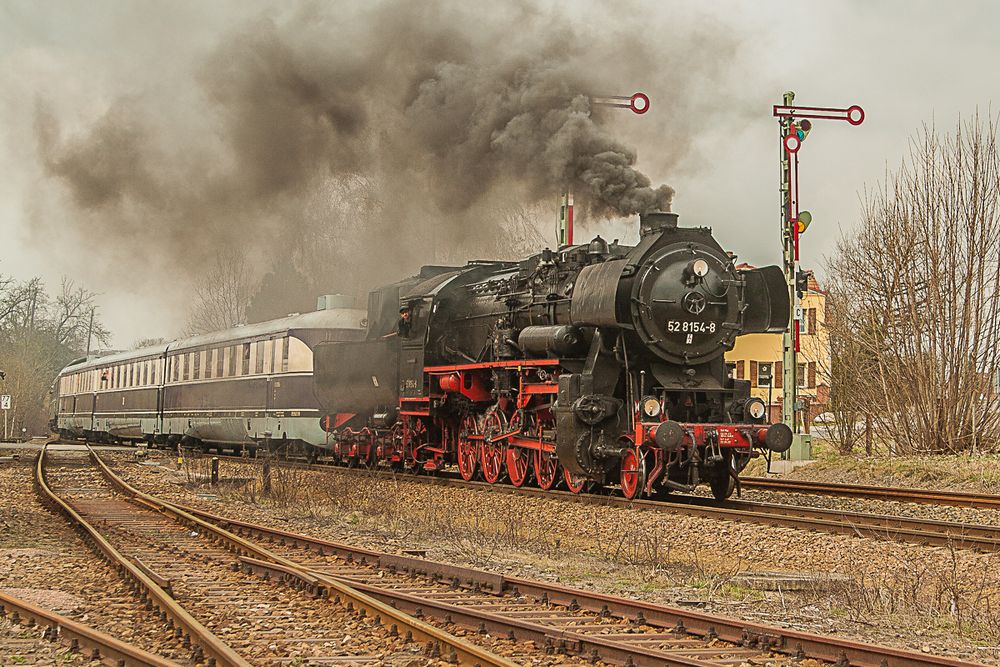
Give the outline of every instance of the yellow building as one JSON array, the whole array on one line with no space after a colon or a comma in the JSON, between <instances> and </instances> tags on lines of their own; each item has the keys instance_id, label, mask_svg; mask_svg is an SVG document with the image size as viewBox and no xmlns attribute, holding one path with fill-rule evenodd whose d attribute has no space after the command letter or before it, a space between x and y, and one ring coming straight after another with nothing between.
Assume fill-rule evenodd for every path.
<instances>
[{"instance_id":1,"label":"yellow building","mask_svg":"<svg viewBox=\"0 0 1000 667\"><path fill-rule=\"evenodd\" d=\"M808 417L802 429L808 432L808 425L817 415L826 411L829 398L830 349L825 324L826 295L811 274L807 290L801 299L802 317L800 324L800 350L796 375L799 397L808 405ZM738 338L734 349L725 354L727 362L735 365L734 376L738 379L748 379L751 383L751 393L769 404L771 421L780 421L782 409L783 370L782 351L782 334L748 334ZM768 363L772 377L767 378Z\"/></svg>"}]
</instances>

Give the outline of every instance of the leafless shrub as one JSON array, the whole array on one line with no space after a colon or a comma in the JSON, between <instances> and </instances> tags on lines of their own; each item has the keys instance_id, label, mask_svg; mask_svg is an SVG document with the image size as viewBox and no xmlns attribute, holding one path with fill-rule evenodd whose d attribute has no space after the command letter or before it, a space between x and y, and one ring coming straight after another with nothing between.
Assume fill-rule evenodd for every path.
<instances>
[{"instance_id":1,"label":"leafless shrub","mask_svg":"<svg viewBox=\"0 0 1000 667\"><path fill-rule=\"evenodd\" d=\"M873 575L862 572L837 591L836 598L852 619L861 622L874 616L911 615L925 618L935 623L946 620L962 634L980 636L997 636L1000 631L1000 592L995 588L993 556L981 556L982 567L970 569L961 568L957 544L950 544L945 551L946 559L937 559L893 554L886 566Z\"/></svg>"}]
</instances>

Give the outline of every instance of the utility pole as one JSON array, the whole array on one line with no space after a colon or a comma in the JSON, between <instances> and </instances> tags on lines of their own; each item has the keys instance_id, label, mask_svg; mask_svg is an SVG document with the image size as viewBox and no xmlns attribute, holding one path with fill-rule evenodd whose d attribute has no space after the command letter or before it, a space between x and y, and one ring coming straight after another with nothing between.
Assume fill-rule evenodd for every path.
<instances>
[{"instance_id":1,"label":"utility pole","mask_svg":"<svg viewBox=\"0 0 1000 667\"><path fill-rule=\"evenodd\" d=\"M557 247L572 245L574 241L573 234L574 213L573 194L568 187L561 197L557 230ZM643 93L637 92L630 96L617 96L591 97L591 106L607 106L630 109L634 114L641 115L648 111L650 106L649 97Z\"/></svg>"},{"instance_id":2,"label":"utility pole","mask_svg":"<svg viewBox=\"0 0 1000 667\"><path fill-rule=\"evenodd\" d=\"M778 119L780 148L780 176L781 230L785 276L790 298L789 326L783 335L783 388L782 421L793 430L793 443L786 457L791 460L807 460L812 458L811 436L800 433L795 415L802 407L797 396L797 356L800 349L800 326L802 311L799 301L799 286L808 279L799 269L799 238L813 218L808 211L799 211L798 172L798 152L812 127L812 120L843 120L852 125L860 125L864 119L864 109L856 105L846 108L814 107L792 107L796 93L789 91L783 94L782 104L773 106L773 115Z\"/></svg>"},{"instance_id":3,"label":"utility pole","mask_svg":"<svg viewBox=\"0 0 1000 667\"><path fill-rule=\"evenodd\" d=\"M85 356L89 358L91 350L91 346L93 329L94 318L95 312L95 306L91 306L90 311L86 352Z\"/></svg>"}]
</instances>

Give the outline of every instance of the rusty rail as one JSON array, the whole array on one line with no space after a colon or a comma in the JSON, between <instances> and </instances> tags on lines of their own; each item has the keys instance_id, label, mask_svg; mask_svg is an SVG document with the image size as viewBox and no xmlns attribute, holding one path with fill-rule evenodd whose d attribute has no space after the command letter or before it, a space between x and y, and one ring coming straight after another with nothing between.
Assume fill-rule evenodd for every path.
<instances>
[{"instance_id":1,"label":"rusty rail","mask_svg":"<svg viewBox=\"0 0 1000 667\"><path fill-rule=\"evenodd\" d=\"M932 490L909 487L883 487L877 486L754 477L741 478L742 485L746 488L795 493L826 495L927 504L936 504L985 509L1000 509L1000 496L996 495Z\"/></svg>"},{"instance_id":2,"label":"rusty rail","mask_svg":"<svg viewBox=\"0 0 1000 667\"><path fill-rule=\"evenodd\" d=\"M413 557L390 554L225 517L182 505L175 505L177 509L228 530L254 535L280 543L341 556L431 577L455 580L499 592L516 589L519 593L556 604L641 620L648 625L674 631L680 630L699 637L717 636L721 640L787 654L860 667L916 667L920 666L967 667L976 663L889 647L770 626L732 618L623 598L551 583L507 576ZM434 608L425 600L361 585L371 595L392 601L402 608L420 607L428 613ZM567 633L558 638L572 645L598 648L601 655L622 656L628 651L614 642L589 642L587 638ZM518 635L544 641L537 628L522 624L516 628L496 618L489 618L485 621L490 630L516 631ZM274 565L244 558L243 565L259 571L266 571ZM440 605L439 613L458 619L463 610Z\"/></svg>"},{"instance_id":3,"label":"rusty rail","mask_svg":"<svg viewBox=\"0 0 1000 667\"><path fill-rule=\"evenodd\" d=\"M93 660L111 661L121 667L179 667L178 663L150 653L142 649L122 641L93 628L0 591L0 615L8 613L15 624L42 625L47 627L42 637L52 640L58 640L70 646L71 650L78 651L89 649L89 657Z\"/></svg>"},{"instance_id":4,"label":"rusty rail","mask_svg":"<svg viewBox=\"0 0 1000 667\"><path fill-rule=\"evenodd\" d=\"M286 580L294 580L296 585L322 597L332 597L366 613L382 624L395 624L410 631L415 638L450 647L461 664L477 664L482 666L515 667L515 663L393 607L339 579L316 573L267 549L248 541L220 526L205 520L184 508L157 498L134 488L114 473L88 445L90 457L113 486L140 504L171 517L180 523L205 530L222 543L245 563L266 564Z\"/></svg>"},{"instance_id":5,"label":"rusty rail","mask_svg":"<svg viewBox=\"0 0 1000 667\"><path fill-rule=\"evenodd\" d=\"M568 502L623 507L639 510L676 513L713 519L772 525L823 532L922 545L945 546L974 550L986 553L1000 552L1000 526L980 525L925 519L827 509L784 504L734 500L720 503L706 498L678 494L663 500L638 499L630 500L620 496L597 493L574 494L570 492L464 480L456 475L443 474L434 477L408 476L404 479L418 483L473 488L493 492L556 499ZM284 461L271 464L292 467L336 471L346 474L391 477L396 475L388 471L343 468L328 465ZM242 457L223 457L245 462Z\"/></svg>"},{"instance_id":6,"label":"rusty rail","mask_svg":"<svg viewBox=\"0 0 1000 667\"><path fill-rule=\"evenodd\" d=\"M69 505L51 490L45 478L45 462L47 454L47 442L38 456L35 481L39 492L48 503L66 515L98 552L124 577L131 579L140 589L144 598L154 607L161 612L161 616L184 631L191 643L201 648L201 654L194 657L213 661L220 667L251 667L249 663L192 616L151 578L107 541L101 534Z\"/></svg>"}]
</instances>

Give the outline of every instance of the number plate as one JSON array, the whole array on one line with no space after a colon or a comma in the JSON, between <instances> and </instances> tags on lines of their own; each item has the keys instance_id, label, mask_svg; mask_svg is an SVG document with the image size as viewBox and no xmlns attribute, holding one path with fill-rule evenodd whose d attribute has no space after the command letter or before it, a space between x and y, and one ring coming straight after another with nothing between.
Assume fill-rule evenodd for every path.
<instances>
[{"instance_id":1,"label":"number plate","mask_svg":"<svg viewBox=\"0 0 1000 667\"><path fill-rule=\"evenodd\" d=\"M693 333L712 334L716 332L717 328L717 323L713 321L708 322L668 320L666 323L666 333Z\"/></svg>"}]
</instances>

